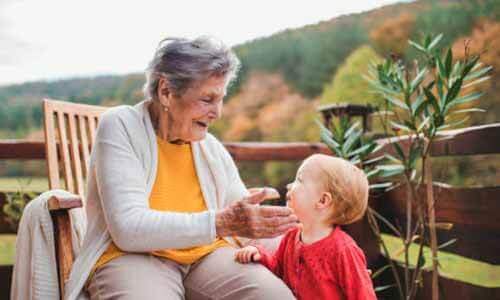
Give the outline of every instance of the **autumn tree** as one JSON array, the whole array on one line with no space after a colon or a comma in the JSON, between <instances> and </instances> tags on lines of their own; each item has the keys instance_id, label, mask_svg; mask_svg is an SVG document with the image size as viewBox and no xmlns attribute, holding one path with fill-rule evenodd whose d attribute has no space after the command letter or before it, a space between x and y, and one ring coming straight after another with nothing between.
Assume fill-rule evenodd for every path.
<instances>
[{"instance_id":1,"label":"autumn tree","mask_svg":"<svg viewBox=\"0 0 500 300\"><path fill-rule=\"evenodd\" d=\"M380 57L369 45L364 45L357 49L349 56L341 67L340 67L330 83L326 85L321 96L320 101L321 105L332 103L337 103L344 102L349 103L366 104L368 103L376 105L382 98L378 95L372 92L369 88L368 82L364 79L362 75L367 73L370 63L376 63L381 61Z\"/></svg>"},{"instance_id":2,"label":"autumn tree","mask_svg":"<svg viewBox=\"0 0 500 300\"><path fill-rule=\"evenodd\" d=\"M404 54L408 45L407 41L410 37L414 29L415 16L410 13L406 12L394 18L388 19L379 26L370 32L370 38L377 51L385 56L386 55L392 53L396 54L400 56Z\"/></svg>"}]
</instances>

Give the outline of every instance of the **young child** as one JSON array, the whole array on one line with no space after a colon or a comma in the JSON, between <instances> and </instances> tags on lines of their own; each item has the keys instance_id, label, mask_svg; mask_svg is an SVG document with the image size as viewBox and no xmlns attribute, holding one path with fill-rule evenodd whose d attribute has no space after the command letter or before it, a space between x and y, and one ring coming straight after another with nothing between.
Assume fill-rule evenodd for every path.
<instances>
[{"instance_id":1,"label":"young child","mask_svg":"<svg viewBox=\"0 0 500 300\"><path fill-rule=\"evenodd\" d=\"M364 254L352 238L343 231L339 225L349 224L360 219L366 211L368 198L368 181L362 170L342 159L320 154L307 158L299 168L294 182L288 185L287 202L297 216L302 225L300 229L292 229L283 238L276 253L272 255L260 246L247 246L237 251L235 259L242 264L257 261L264 265L284 281L291 289L298 299L359 299L367 300L376 298L367 267Z\"/></svg>"}]
</instances>

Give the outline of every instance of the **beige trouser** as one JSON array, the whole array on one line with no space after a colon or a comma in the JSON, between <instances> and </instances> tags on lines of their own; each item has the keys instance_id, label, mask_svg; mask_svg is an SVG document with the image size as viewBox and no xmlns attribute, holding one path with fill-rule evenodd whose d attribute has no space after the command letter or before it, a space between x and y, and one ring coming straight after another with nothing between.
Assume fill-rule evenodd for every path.
<instances>
[{"instance_id":1,"label":"beige trouser","mask_svg":"<svg viewBox=\"0 0 500 300\"><path fill-rule=\"evenodd\" d=\"M150 300L159 299L169 300L184 299L277 299L281 300L294 299L293 295L286 285L263 266L259 264L240 264L234 261L234 253L236 249L229 247L222 247L192 265L182 265L169 260L145 254L128 254L114 259L97 270L91 279L87 289L91 299L146 299Z\"/></svg>"}]
</instances>

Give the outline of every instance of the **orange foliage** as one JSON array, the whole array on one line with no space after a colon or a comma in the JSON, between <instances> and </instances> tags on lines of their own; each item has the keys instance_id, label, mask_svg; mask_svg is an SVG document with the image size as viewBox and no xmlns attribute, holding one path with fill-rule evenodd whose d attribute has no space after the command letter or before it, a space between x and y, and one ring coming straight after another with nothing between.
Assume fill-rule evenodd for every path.
<instances>
[{"instance_id":1,"label":"orange foliage","mask_svg":"<svg viewBox=\"0 0 500 300\"><path fill-rule=\"evenodd\" d=\"M262 109L257 117L258 127L263 134L263 138L272 138L272 135L291 127L291 123L293 123L295 118L313 108L310 102L308 102L303 98L297 94L290 95L286 95L281 101L274 101Z\"/></svg>"},{"instance_id":2,"label":"orange foliage","mask_svg":"<svg viewBox=\"0 0 500 300\"><path fill-rule=\"evenodd\" d=\"M408 40L413 30L416 17L409 13L403 13L396 17L388 19L370 32L370 37L375 47L382 55L386 55L390 53L401 55L405 52L408 44Z\"/></svg>"},{"instance_id":3,"label":"orange foliage","mask_svg":"<svg viewBox=\"0 0 500 300\"><path fill-rule=\"evenodd\" d=\"M487 113L477 114L472 114L471 124L482 124L492 122L497 122L499 113L500 113L496 95L497 86L497 82L500 73L496 72L500 67L500 23L484 19L478 22L474 28L470 36L460 38L455 41L452 47L455 59L464 59L466 54L473 55L479 54L481 56L480 60L483 64L483 68L488 65L493 66L493 70L490 75L491 79L470 87L462 91L462 95L470 93L474 91L487 91L486 95L480 101L480 107L486 109ZM466 44L468 48L468 53L466 53ZM468 106L465 104L463 108Z\"/></svg>"},{"instance_id":4,"label":"orange foliage","mask_svg":"<svg viewBox=\"0 0 500 300\"><path fill-rule=\"evenodd\" d=\"M311 116L314 112L315 104L292 91L286 83L281 75L258 72L253 72L249 77L238 94L231 98L223 109L222 128L222 140L227 141L258 141L262 140L269 141L277 140L281 141L292 140L307 140L309 128L316 129ZM311 120L307 123L304 119Z\"/></svg>"},{"instance_id":5,"label":"orange foliage","mask_svg":"<svg viewBox=\"0 0 500 300\"><path fill-rule=\"evenodd\" d=\"M242 114L240 114L231 119L231 126L224 134L224 141L239 141L246 140L252 135L252 131L255 131L256 127L254 122L248 117Z\"/></svg>"},{"instance_id":6,"label":"orange foliage","mask_svg":"<svg viewBox=\"0 0 500 300\"><path fill-rule=\"evenodd\" d=\"M232 115L245 114L253 116L264 106L274 99L278 99L290 93L290 89L283 80L282 76L275 74L269 74L261 72L253 72L246 81L238 94L231 98L228 104L224 109L224 115L230 116Z\"/></svg>"},{"instance_id":7,"label":"orange foliage","mask_svg":"<svg viewBox=\"0 0 500 300\"><path fill-rule=\"evenodd\" d=\"M461 59L465 58L465 44L467 43L470 55L477 54L481 54L481 60L484 64L493 66L494 69L500 69L500 23L487 20L481 20L475 27L471 35L470 36L457 39L453 45L453 52L455 57Z\"/></svg>"}]
</instances>

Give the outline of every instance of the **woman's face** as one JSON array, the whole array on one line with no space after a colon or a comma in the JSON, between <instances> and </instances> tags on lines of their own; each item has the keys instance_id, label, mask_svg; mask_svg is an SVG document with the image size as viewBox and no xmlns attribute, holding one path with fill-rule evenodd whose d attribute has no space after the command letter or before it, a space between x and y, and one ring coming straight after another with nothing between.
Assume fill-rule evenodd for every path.
<instances>
[{"instance_id":1,"label":"woman's face","mask_svg":"<svg viewBox=\"0 0 500 300\"><path fill-rule=\"evenodd\" d=\"M165 97L159 97L163 105L168 107L168 134L171 140L181 140L187 142L198 141L205 138L209 125L220 117L224 98L226 90L227 80L226 76L213 76L190 87L180 96L169 94Z\"/></svg>"}]
</instances>

